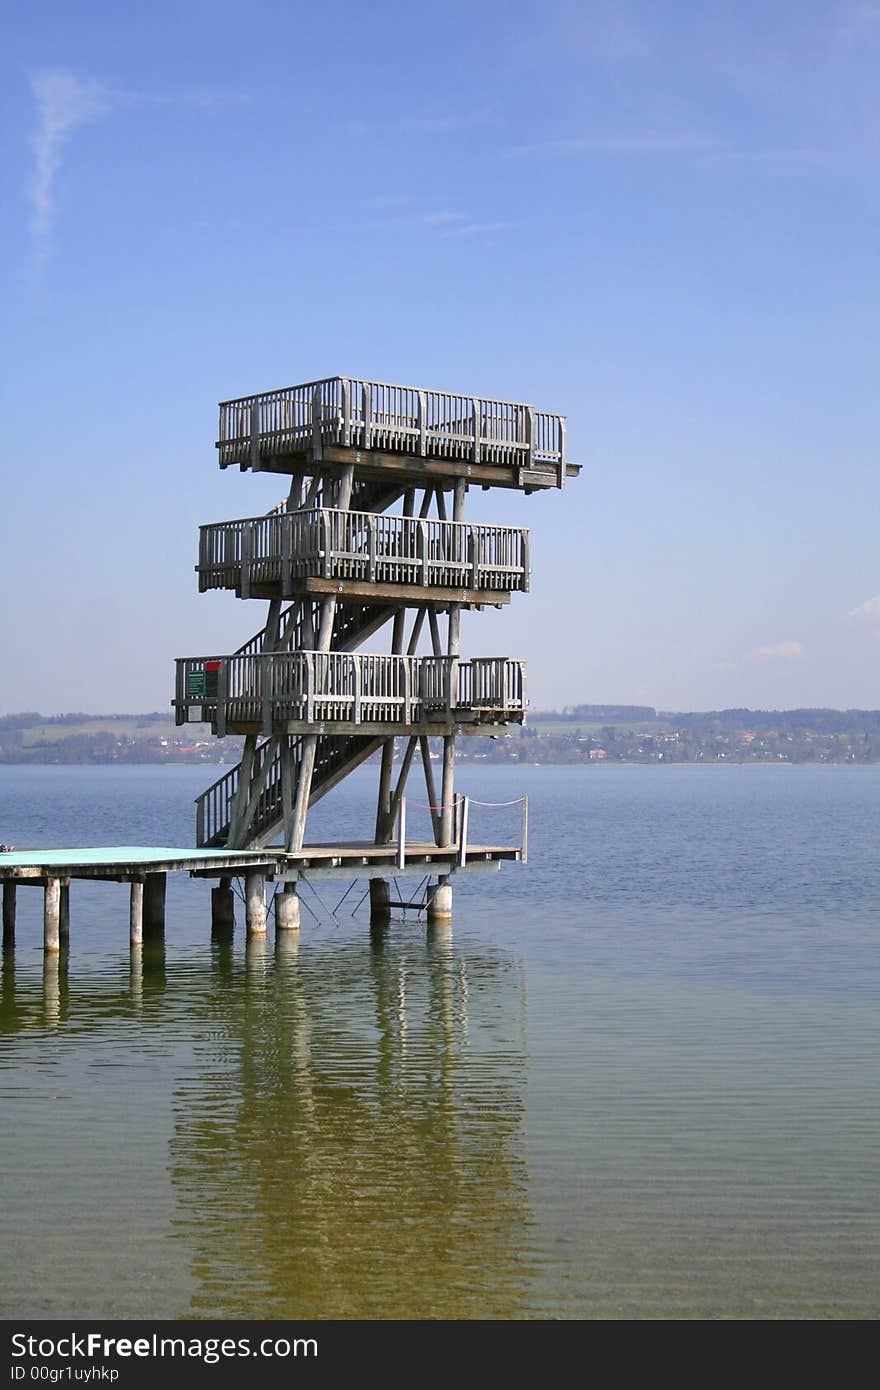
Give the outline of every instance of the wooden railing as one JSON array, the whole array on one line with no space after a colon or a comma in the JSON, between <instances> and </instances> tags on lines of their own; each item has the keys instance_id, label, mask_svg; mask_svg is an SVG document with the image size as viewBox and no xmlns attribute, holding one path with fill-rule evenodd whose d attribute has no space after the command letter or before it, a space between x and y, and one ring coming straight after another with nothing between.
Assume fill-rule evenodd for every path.
<instances>
[{"instance_id":1,"label":"wooden railing","mask_svg":"<svg viewBox=\"0 0 880 1390\"><path fill-rule=\"evenodd\" d=\"M266 734L286 723L413 724L450 723L462 717L481 722L521 721L526 708L524 663L506 658L413 657L332 652L296 651L292 652L178 659L176 666L175 712L178 725L192 720L210 722L222 736L230 726L256 725Z\"/></svg>"},{"instance_id":2,"label":"wooden railing","mask_svg":"<svg viewBox=\"0 0 880 1390\"><path fill-rule=\"evenodd\" d=\"M324 446L330 445L530 469L554 467L559 487L564 484L566 456L565 415L537 411L528 404L442 392L349 377L334 377L221 402L218 447L221 467L236 464L258 468L262 456L306 453L320 459Z\"/></svg>"},{"instance_id":3,"label":"wooden railing","mask_svg":"<svg viewBox=\"0 0 880 1390\"><path fill-rule=\"evenodd\" d=\"M236 588L247 598L256 584L279 583L286 594L296 580L305 578L352 579L368 582L525 592L529 585L528 531L524 528L413 518L377 513L322 509L310 509L204 525L200 529L198 573L200 592L218 588Z\"/></svg>"}]
</instances>

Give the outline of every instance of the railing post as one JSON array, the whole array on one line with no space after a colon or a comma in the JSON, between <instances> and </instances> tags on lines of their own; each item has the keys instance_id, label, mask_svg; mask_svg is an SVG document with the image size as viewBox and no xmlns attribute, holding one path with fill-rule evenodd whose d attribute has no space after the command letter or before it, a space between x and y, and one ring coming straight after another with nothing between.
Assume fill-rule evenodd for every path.
<instances>
[{"instance_id":1,"label":"railing post","mask_svg":"<svg viewBox=\"0 0 880 1390\"><path fill-rule=\"evenodd\" d=\"M255 400L251 405L250 414L250 457L251 469L255 472L261 470L260 451L260 404Z\"/></svg>"},{"instance_id":2,"label":"railing post","mask_svg":"<svg viewBox=\"0 0 880 1390\"><path fill-rule=\"evenodd\" d=\"M226 713L228 682L228 663L227 659L221 659L218 675L217 690L216 721L217 735L223 738L226 734Z\"/></svg>"},{"instance_id":3,"label":"railing post","mask_svg":"<svg viewBox=\"0 0 880 1390\"><path fill-rule=\"evenodd\" d=\"M403 657L403 722L408 725L412 722L412 707L411 670L411 658L407 657Z\"/></svg>"},{"instance_id":4,"label":"railing post","mask_svg":"<svg viewBox=\"0 0 880 1390\"><path fill-rule=\"evenodd\" d=\"M311 722L314 718L314 678L313 653L298 653L304 664L304 670L306 694L306 721Z\"/></svg>"},{"instance_id":5,"label":"railing post","mask_svg":"<svg viewBox=\"0 0 880 1390\"><path fill-rule=\"evenodd\" d=\"M560 455L558 469L558 486L561 490L565 485L566 475L566 422L564 418L559 418L559 441Z\"/></svg>"},{"instance_id":6,"label":"railing post","mask_svg":"<svg viewBox=\"0 0 880 1390\"><path fill-rule=\"evenodd\" d=\"M354 714L354 723L360 723L362 715L361 713L362 705L362 671L360 658L356 654L353 658Z\"/></svg>"},{"instance_id":7,"label":"railing post","mask_svg":"<svg viewBox=\"0 0 880 1390\"><path fill-rule=\"evenodd\" d=\"M419 438L419 453L423 458L426 454L426 430L427 400L425 391L419 391L418 396L418 416Z\"/></svg>"},{"instance_id":8,"label":"railing post","mask_svg":"<svg viewBox=\"0 0 880 1390\"><path fill-rule=\"evenodd\" d=\"M520 837L521 841L520 852L520 862L524 864L528 862L528 796L523 796L521 800L521 828Z\"/></svg>"},{"instance_id":9,"label":"railing post","mask_svg":"<svg viewBox=\"0 0 880 1390\"><path fill-rule=\"evenodd\" d=\"M335 539L333 525L333 514L322 508L320 515L320 533L321 547L323 551L323 576L326 580L332 577L332 552Z\"/></svg>"},{"instance_id":10,"label":"railing post","mask_svg":"<svg viewBox=\"0 0 880 1390\"><path fill-rule=\"evenodd\" d=\"M271 734L272 728L272 716L271 703L274 669L272 657L255 658L255 667L260 672L258 681L261 704L261 716L262 732L267 735Z\"/></svg>"},{"instance_id":11,"label":"railing post","mask_svg":"<svg viewBox=\"0 0 880 1390\"><path fill-rule=\"evenodd\" d=\"M205 845L205 801L204 794L196 798L196 841L199 848Z\"/></svg>"},{"instance_id":12,"label":"railing post","mask_svg":"<svg viewBox=\"0 0 880 1390\"><path fill-rule=\"evenodd\" d=\"M481 418L480 401L476 398L472 398L473 426L473 461L479 463L481 456L481 443L480 438Z\"/></svg>"},{"instance_id":13,"label":"railing post","mask_svg":"<svg viewBox=\"0 0 880 1390\"><path fill-rule=\"evenodd\" d=\"M292 536L293 516L289 513L280 515L279 524L280 529L281 589L282 597L289 597L292 586Z\"/></svg>"},{"instance_id":14,"label":"railing post","mask_svg":"<svg viewBox=\"0 0 880 1390\"><path fill-rule=\"evenodd\" d=\"M460 867L465 867L467 856L468 824L469 814L469 798L466 794L461 801L460 829L459 836L458 861Z\"/></svg>"},{"instance_id":15,"label":"railing post","mask_svg":"<svg viewBox=\"0 0 880 1390\"><path fill-rule=\"evenodd\" d=\"M374 516L370 515L367 521L368 543L368 577L370 583L374 583L376 576L376 547L375 524Z\"/></svg>"},{"instance_id":16,"label":"railing post","mask_svg":"<svg viewBox=\"0 0 880 1390\"><path fill-rule=\"evenodd\" d=\"M343 416L342 433L342 442L345 447L349 447L351 442L351 417L350 384L347 378L342 378L342 412Z\"/></svg>"},{"instance_id":17,"label":"railing post","mask_svg":"<svg viewBox=\"0 0 880 1390\"><path fill-rule=\"evenodd\" d=\"M528 530L521 531L521 559L523 574L523 592L528 592L530 587L530 565L529 534Z\"/></svg>"},{"instance_id":18,"label":"railing post","mask_svg":"<svg viewBox=\"0 0 880 1390\"><path fill-rule=\"evenodd\" d=\"M364 449L370 449L372 446L372 388L370 383L365 382L363 385L363 426L364 436L363 445Z\"/></svg>"},{"instance_id":19,"label":"railing post","mask_svg":"<svg viewBox=\"0 0 880 1390\"><path fill-rule=\"evenodd\" d=\"M312 446L314 459L319 460L323 457L322 403L321 398L321 385L315 385L312 395Z\"/></svg>"},{"instance_id":20,"label":"railing post","mask_svg":"<svg viewBox=\"0 0 880 1390\"><path fill-rule=\"evenodd\" d=\"M429 581L428 568L428 528L426 520L419 520L418 525L416 551L416 557L421 566L422 572L422 585L427 587Z\"/></svg>"},{"instance_id":21,"label":"railing post","mask_svg":"<svg viewBox=\"0 0 880 1390\"><path fill-rule=\"evenodd\" d=\"M399 803L398 822L398 843L397 866L402 872L405 867L406 825L406 798L402 796Z\"/></svg>"},{"instance_id":22,"label":"railing post","mask_svg":"<svg viewBox=\"0 0 880 1390\"><path fill-rule=\"evenodd\" d=\"M240 586L242 598L249 598L251 594L251 569L254 546L254 523L249 521L242 524L241 545L241 582Z\"/></svg>"},{"instance_id":23,"label":"railing post","mask_svg":"<svg viewBox=\"0 0 880 1390\"><path fill-rule=\"evenodd\" d=\"M530 469L534 467L535 449L535 412L533 407L529 406L526 412L526 442L528 446L527 465Z\"/></svg>"}]
</instances>

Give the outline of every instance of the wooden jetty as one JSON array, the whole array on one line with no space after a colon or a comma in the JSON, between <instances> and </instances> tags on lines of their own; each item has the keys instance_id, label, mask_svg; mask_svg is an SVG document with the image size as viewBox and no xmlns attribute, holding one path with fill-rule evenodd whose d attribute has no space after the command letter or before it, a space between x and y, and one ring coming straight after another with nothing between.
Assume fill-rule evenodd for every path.
<instances>
[{"instance_id":1,"label":"wooden jetty","mask_svg":"<svg viewBox=\"0 0 880 1390\"><path fill-rule=\"evenodd\" d=\"M220 880L212 895L212 925L229 928L234 920L233 877L243 879L247 935L264 935L267 924L266 883L276 885L273 897L276 930L298 930L300 923L299 883L328 878L379 880L417 874L422 878L497 870L505 860L525 862L527 855L527 822L525 801L520 842L517 846L471 844L467 839L468 798L457 799L454 842L447 845L405 839L406 801L401 802L397 840L391 843L357 842L306 844L294 854L281 849L243 850L128 846L87 848L40 848L0 852L0 881L3 899L3 949L14 947L18 887L41 887L44 893L43 946L48 953L60 951L70 936L70 888L72 880L130 883L129 941L133 948L142 945L145 930L155 935L164 932L167 873L185 872L194 877ZM411 907L416 903L390 900L388 906Z\"/></svg>"},{"instance_id":2,"label":"wooden jetty","mask_svg":"<svg viewBox=\"0 0 880 1390\"><path fill-rule=\"evenodd\" d=\"M201 593L220 588L267 605L260 630L234 650L178 659L173 704L177 723L209 723L215 735L244 734L243 757L196 801L196 849L34 850L0 854L5 940L14 936L16 886L27 883L44 886L44 946L56 951L67 930L69 883L76 878L119 880L131 883L131 941L137 946L146 926L163 922L165 874L176 871L220 879L211 899L215 925L232 920L232 877L244 877L248 932L266 930L266 881L274 881L276 928L299 927L298 885L306 879L343 875L368 880L373 923L387 922L391 907L414 905L391 895L391 880L403 875L428 876L427 920L436 923L451 919L453 876L527 859L527 804L522 797L519 843L476 845L469 843L469 801L454 792L455 743L460 735L496 733L524 719L527 707L524 662L507 656L461 656L461 614L504 605L529 588L529 536L524 528L467 522L464 514L468 489L560 490L580 469L567 460L565 416L522 403L337 376L220 403L219 467L284 475L289 481L286 499L267 514L201 526L196 569ZM376 812L367 840L310 846L305 839L308 810L374 754L378 755ZM407 840L407 782L415 761L421 764L433 841ZM384 627L388 651L361 650Z\"/></svg>"}]
</instances>

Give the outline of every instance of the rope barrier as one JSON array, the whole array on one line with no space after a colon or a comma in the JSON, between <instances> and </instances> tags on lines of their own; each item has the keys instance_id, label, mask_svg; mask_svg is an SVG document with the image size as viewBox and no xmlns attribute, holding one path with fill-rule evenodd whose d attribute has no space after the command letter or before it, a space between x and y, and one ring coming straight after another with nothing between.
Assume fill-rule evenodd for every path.
<instances>
[{"instance_id":1,"label":"rope barrier","mask_svg":"<svg viewBox=\"0 0 880 1390\"><path fill-rule=\"evenodd\" d=\"M468 799L471 805L492 808L502 808L520 804L526 800L527 796L521 796L510 801L498 802L492 802L480 801L470 796Z\"/></svg>"},{"instance_id":2,"label":"rope barrier","mask_svg":"<svg viewBox=\"0 0 880 1390\"><path fill-rule=\"evenodd\" d=\"M479 800L473 797L467 797L469 804L489 808L502 808L520 804L528 798L524 795L512 800L500 802L491 802ZM457 803L442 805L433 805L422 803L406 798L407 806L436 812L455 809Z\"/></svg>"}]
</instances>

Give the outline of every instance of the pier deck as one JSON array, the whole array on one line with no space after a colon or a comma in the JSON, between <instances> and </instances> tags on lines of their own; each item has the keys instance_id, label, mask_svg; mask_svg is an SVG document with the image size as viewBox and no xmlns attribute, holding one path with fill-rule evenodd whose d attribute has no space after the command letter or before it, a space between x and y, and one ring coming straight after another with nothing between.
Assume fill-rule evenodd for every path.
<instances>
[{"instance_id":1,"label":"pier deck","mask_svg":"<svg viewBox=\"0 0 880 1390\"><path fill-rule=\"evenodd\" d=\"M267 880L276 883L285 906L283 919L276 907L276 928L298 926L297 883L320 878L360 879L439 876L497 870L503 862L526 861L525 835L520 845L484 845L467 843L466 816L457 842L448 844L404 839L402 832L394 843L350 842L305 845L295 852L272 846L252 850L127 846L76 848L35 847L0 852L0 881L3 891L3 947L10 950L15 940L16 890L20 885L44 888L44 949L57 952L70 935L70 881L82 880L131 883L130 945L141 945L145 928L164 931L166 875L172 872L186 872L192 877L219 879L212 902L212 924L226 927L232 924L232 878L244 878L248 935L266 932L266 888Z\"/></svg>"}]
</instances>

